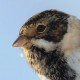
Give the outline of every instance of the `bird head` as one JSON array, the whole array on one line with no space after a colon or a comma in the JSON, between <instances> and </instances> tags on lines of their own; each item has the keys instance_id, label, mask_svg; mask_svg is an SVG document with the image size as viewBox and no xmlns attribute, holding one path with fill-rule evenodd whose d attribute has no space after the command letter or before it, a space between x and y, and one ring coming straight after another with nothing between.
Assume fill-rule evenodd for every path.
<instances>
[{"instance_id":1,"label":"bird head","mask_svg":"<svg viewBox=\"0 0 80 80\"><path fill-rule=\"evenodd\" d=\"M15 42L13 44L14 47L21 47L30 48L32 44L33 45L40 47L38 48L43 48L47 50L45 51L50 51L54 49L56 47L57 43L58 43L62 40L64 35L67 31L67 29L68 19L69 15L59 11L55 10L48 10L44 11L33 16L24 24L20 30L19 35L19 36ZM47 49L50 48L50 50Z\"/></svg>"},{"instance_id":2,"label":"bird head","mask_svg":"<svg viewBox=\"0 0 80 80\"><path fill-rule=\"evenodd\" d=\"M74 16L69 15L60 11L54 10L46 10L31 17L21 28L19 33L19 37L17 39L13 44L14 47L19 47L23 48L25 54L28 61L32 66L38 73L39 74L46 76L50 80L67 80L71 80L75 78L75 70L77 73L79 69L75 68L76 64L73 63L80 60L74 60L77 59L78 59L74 54L78 48L80 54L80 21ZM80 57L78 58L80 59Z\"/></svg>"}]
</instances>

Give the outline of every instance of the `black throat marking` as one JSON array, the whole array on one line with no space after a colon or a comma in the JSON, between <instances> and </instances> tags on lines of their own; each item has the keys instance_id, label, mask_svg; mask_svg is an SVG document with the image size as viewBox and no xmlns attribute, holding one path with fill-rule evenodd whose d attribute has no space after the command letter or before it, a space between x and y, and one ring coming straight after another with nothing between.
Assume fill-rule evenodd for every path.
<instances>
[{"instance_id":1,"label":"black throat marking","mask_svg":"<svg viewBox=\"0 0 80 80\"><path fill-rule=\"evenodd\" d=\"M32 55L36 56L35 57L34 61L35 59L35 63L37 60L38 63L36 64L39 64L42 69L43 71L44 69L44 73L41 73L41 75L43 75L50 79L51 80L75 80L76 76L76 74L74 70L70 68L70 67L67 63L65 57L64 59L64 54L60 54L62 53L59 51L57 51L57 49L53 51L49 52L45 52L45 50L44 49L40 49L37 47L33 46L32 45L31 50L33 53ZM34 64L33 61L32 64Z\"/></svg>"}]
</instances>

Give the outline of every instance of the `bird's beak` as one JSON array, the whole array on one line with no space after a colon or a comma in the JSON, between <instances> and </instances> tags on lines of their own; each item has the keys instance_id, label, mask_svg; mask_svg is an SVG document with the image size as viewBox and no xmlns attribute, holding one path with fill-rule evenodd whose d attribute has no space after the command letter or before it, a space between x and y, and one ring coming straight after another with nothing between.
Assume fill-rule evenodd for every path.
<instances>
[{"instance_id":1,"label":"bird's beak","mask_svg":"<svg viewBox=\"0 0 80 80\"><path fill-rule=\"evenodd\" d=\"M15 47L20 47L27 43L28 41L27 37L25 36L19 36L13 44L12 46Z\"/></svg>"}]
</instances>

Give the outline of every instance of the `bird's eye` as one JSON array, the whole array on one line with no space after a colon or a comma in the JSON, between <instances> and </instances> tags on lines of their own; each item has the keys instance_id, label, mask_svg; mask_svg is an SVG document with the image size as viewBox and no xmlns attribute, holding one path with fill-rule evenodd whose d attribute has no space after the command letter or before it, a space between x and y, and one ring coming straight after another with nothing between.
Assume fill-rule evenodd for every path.
<instances>
[{"instance_id":1,"label":"bird's eye","mask_svg":"<svg viewBox=\"0 0 80 80\"><path fill-rule=\"evenodd\" d=\"M37 31L41 33L42 32L45 30L46 26L42 25L38 25L37 30Z\"/></svg>"}]
</instances>

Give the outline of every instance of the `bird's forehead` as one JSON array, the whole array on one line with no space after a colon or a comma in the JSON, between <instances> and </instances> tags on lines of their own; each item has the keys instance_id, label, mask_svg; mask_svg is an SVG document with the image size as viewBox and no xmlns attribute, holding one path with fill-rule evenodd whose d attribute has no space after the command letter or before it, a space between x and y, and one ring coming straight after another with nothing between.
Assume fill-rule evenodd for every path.
<instances>
[{"instance_id":1,"label":"bird's forehead","mask_svg":"<svg viewBox=\"0 0 80 80\"><path fill-rule=\"evenodd\" d=\"M22 26L19 32L19 34L23 33L23 31L25 31L25 33L27 28L24 26Z\"/></svg>"}]
</instances>

